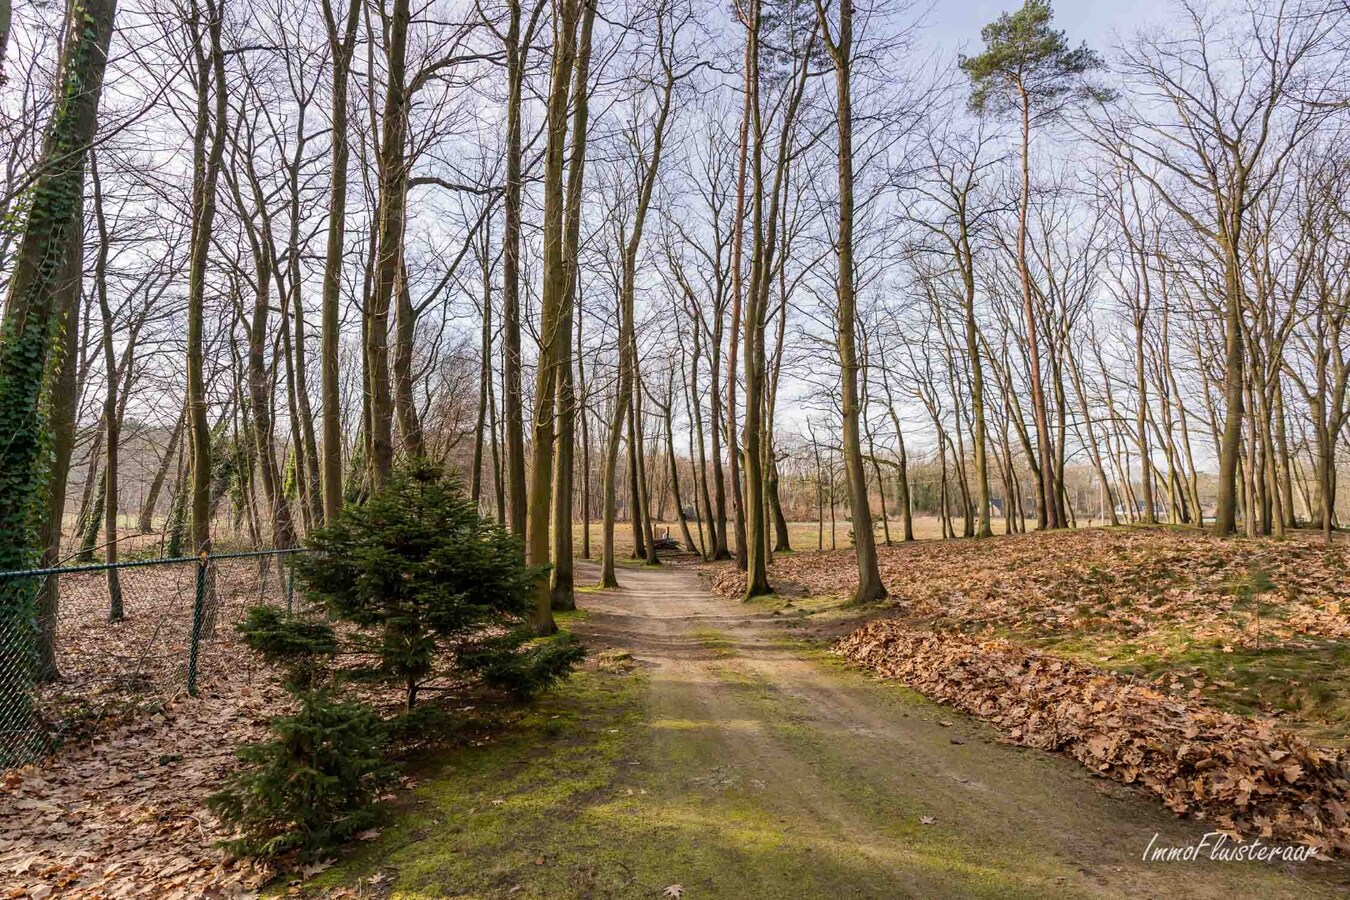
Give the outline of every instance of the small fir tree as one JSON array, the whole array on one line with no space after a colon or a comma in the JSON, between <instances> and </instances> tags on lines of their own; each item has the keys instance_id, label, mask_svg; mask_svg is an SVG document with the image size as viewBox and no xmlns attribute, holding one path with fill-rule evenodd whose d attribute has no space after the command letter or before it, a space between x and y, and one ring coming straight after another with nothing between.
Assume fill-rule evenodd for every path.
<instances>
[{"instance_id":1,"label":"small fir tree","mask_svg":"<svg viewBox=\"0 0 1350 900\"><path fill-rule=\"evenodd\" d=\"M525 680L545 685L575 664L581 649L567 650L568 642L539 644L525 639L534 570L524 564L519 540L497 524L480 516L475 504L465 496L457 481L430 463L421 460L396 474L362 506L346 507L338 518L313 534L310 545L318 552L299 558L294 569L310 600L323 604L332 615L364 629L371 649L378 656L380 673L405 685L407 709L415 705L419 686L434 673L439 659L475 658L475 670L491 683L500 666L530 673ZM485 641L485 631L504 629L509 636Z\"/></svg>"},{"instance_id":2,"label":"small fir tree","mask_svg":"<svg viewBox=\"0 0 1350 900\"><path fill-rule=\"evenodd\" d=\"M376 822L375 800L394 772L384 759L384 727L375 712L367 705L337 702L324 690L301 691L299 712L275 719L271 725L273 741L240 747L237 754L245 766L230 776L221 791L208 798L208 805L241 835L221 843L233 853L265 859L294 853L301 861L312 859L370 827Z\"/></svg>"}]
</instances>

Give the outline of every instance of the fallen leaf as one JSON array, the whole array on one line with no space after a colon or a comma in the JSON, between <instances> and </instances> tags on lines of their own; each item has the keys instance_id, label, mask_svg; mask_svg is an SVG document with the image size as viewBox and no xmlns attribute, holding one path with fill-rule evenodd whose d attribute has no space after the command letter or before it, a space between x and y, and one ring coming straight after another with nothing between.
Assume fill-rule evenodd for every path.
<instances>
[{"instance_id":1,"label":"fallen leaf","mask_svg":"<svg viewBox=\"0 0 1350 900\"><path fill-rule=\"evenodd\" d=\"M329 869L335 864L335 860L331 859L327 859L303 866L301 869L301 874L304 879L308 879Z\"/></svg>"}]
</instances>

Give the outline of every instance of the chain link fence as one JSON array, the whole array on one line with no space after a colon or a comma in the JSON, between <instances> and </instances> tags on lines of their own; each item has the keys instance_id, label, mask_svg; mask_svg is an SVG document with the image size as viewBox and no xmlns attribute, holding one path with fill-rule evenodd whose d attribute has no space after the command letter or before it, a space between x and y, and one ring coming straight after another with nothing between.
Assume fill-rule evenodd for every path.
<instances>
[{"instance_id":1,"label":"chain link fence","mask_svg":"<svg viewBox=\"0 0 1350 900\"><path fill-rule=\"evenodd\" d=\"M191 695L230 665L232 655L223 649L239 640L233 627L251 606L265 603L290 607L295 600L289 560L299 549L132 561L0 573L0 606L7 610L36 609L36 620L9 615L0 620L0 769L31 762L51 752L65 740L90 734L102 724L157 709L182 692Z\"/></svg>"}]
</instances>

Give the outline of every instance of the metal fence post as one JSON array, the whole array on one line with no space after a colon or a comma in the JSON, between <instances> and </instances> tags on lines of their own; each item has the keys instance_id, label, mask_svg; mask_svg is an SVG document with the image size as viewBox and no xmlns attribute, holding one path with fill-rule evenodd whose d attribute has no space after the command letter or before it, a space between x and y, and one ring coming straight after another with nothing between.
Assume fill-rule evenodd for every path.
<instances>
[{"instance_id":1,"label":"metal fence post","mask_svg":"<svg viewBox=\"0 0 1350 900\"><path fill-rule=\"evenodd\" d=\"M198 662L201 637L205 616L208 556L206 552L201 552L197 561L191 636L189 654L187 680L187 689L190 696L197 697Z\"/></svg>"},{"instance_id":2,"label":"metal fence post","mask_svg":"<svg viewBox=\"0 0 1350 900\"><path fill-rule=\"evenodd\" d=\"M287 613L293 613L294 575L293 567L287 560L281 560L280 564L285 565L287 569L286 594Z\"/></svg>"}]
</instances>

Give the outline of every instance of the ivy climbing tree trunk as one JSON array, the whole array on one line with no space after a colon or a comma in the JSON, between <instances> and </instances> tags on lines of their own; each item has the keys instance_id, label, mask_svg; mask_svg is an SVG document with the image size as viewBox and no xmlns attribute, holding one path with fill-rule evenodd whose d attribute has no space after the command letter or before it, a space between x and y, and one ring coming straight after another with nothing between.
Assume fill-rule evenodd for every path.
<instances>
[{"instance_id":1,"label":"ivy climbing tree trunk","mask_svg":"<svg viewBox=\"0 0 1350 900\"><path fill-rule=\"evenodd\" d=\"M97 113L115 12L115 0L76 0L67 6L68 24L58 84L31 193L28 214L12 272L0 335L0 424L8 438L0 444L0 571L29 567L36 559L38 515L46 482L44 464L49 442L44 411L49 399L48 357L60 318L58 303L75 234L81 229L81 202L88 149L97 129ZM27 725L31 712L30 689L34 675L35 582L25 579L0 582L0 715L12 727ZM26 750L9 740L0 745L0 754L7 759Z\"/></svg>"},{"instance_id":2,"label":"ivy climbing tree trunk","mask_svg":"<svg viewBox=\"0 0 1350 900\"><path fill-rule=\"evenodd\" d=\"M52 437L52 459L50 476L47 482L46 513L40 537L41 567L54 567L60 564L62 556L62 536L66 507L66 489L75 440L75 428L79 397L77 373L80 348L78 321L82 277L83 247L82 227L69 231L65 269L58 287L56 303L61 355L52 365L50 402L48 414ZM60 578L45 578L39 587L37 601L37 677L49 684L60 677L56 656L56 633L60 602ZM82 220L82 205L77 205L76 221Z\"/></svg>"}]
</instances>

